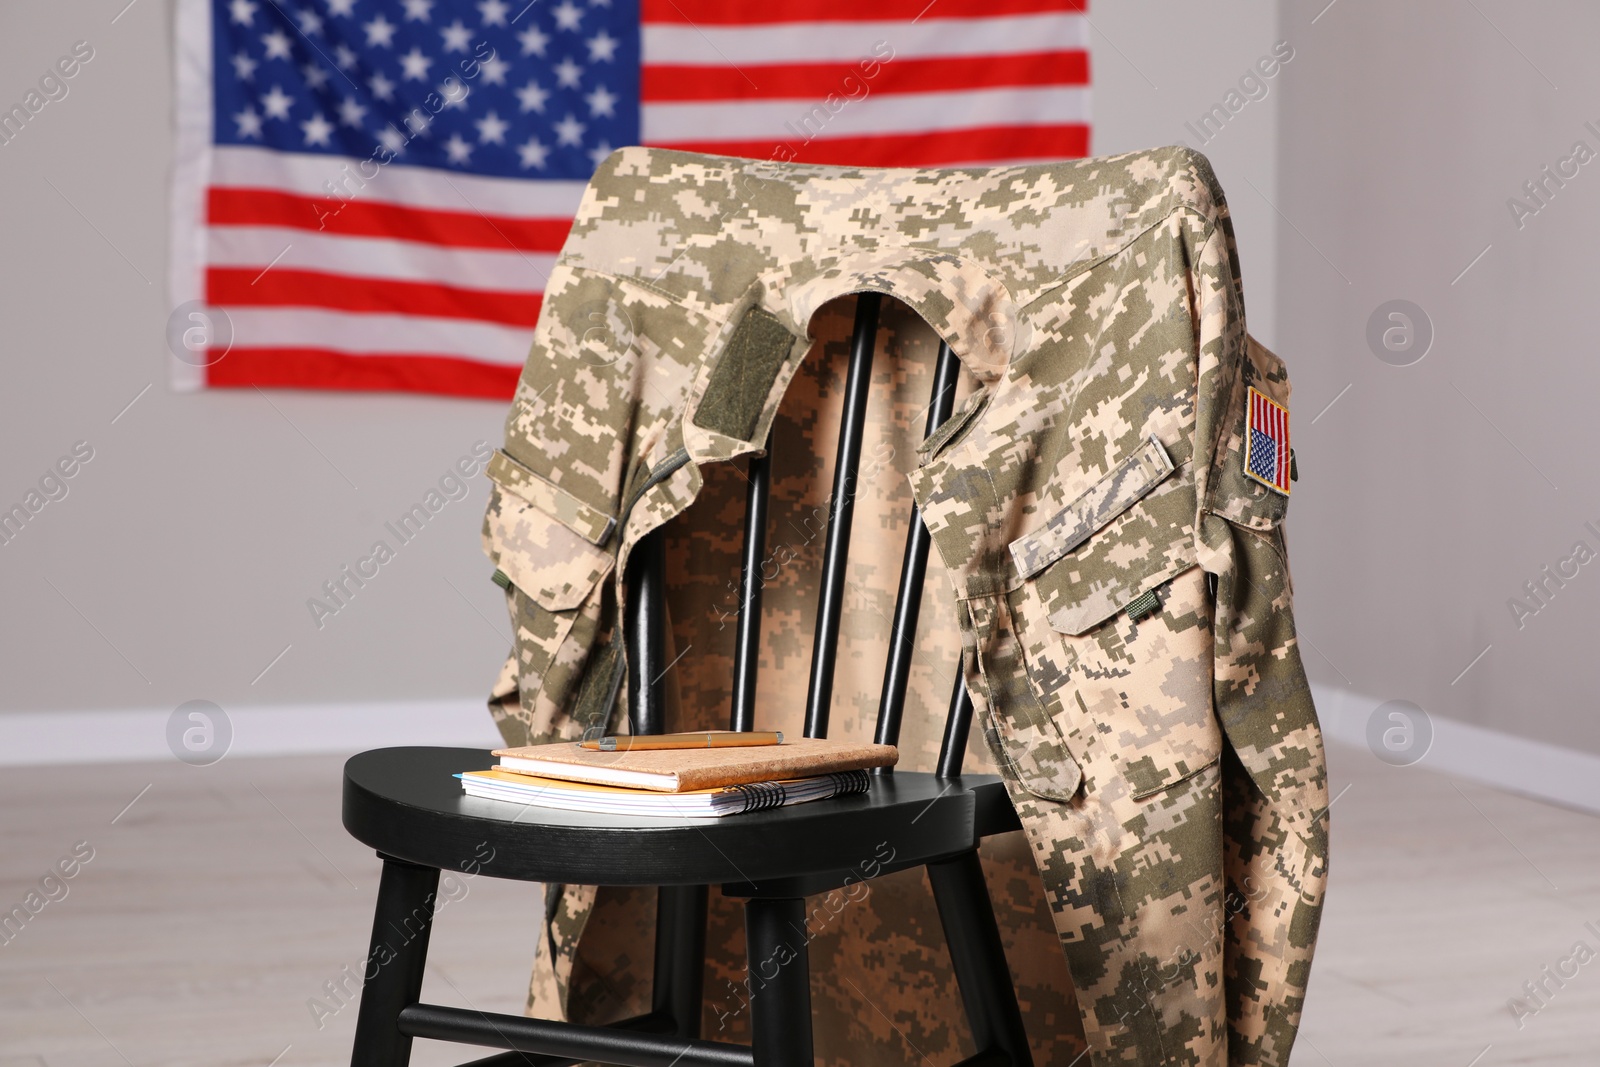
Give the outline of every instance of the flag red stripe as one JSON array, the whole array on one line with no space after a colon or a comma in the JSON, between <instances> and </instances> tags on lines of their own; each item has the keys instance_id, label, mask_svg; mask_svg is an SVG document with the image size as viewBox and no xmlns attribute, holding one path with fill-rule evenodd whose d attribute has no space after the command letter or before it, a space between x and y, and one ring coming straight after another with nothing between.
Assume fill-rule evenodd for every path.
<instances>
[{"instance_id":1,"label":"flag red stripe","mask_svg":"<svg viewBox=\"0 0 1600 1067\"><path fill-rule=\"evenodd\" d=\"M1281 487L1283 482L1282 473L1283 461L1286 450L1284 447L1282 427L1282 414L1275 406L1273 412L1275 442L1276 446L1275 457L1274 481Z\"/></svg>"},{"instance_id":2,"label":"flag red stripe","mask_svg":"<svg viewBox=\"0 0 1600 1067\"><path fill-rule=\"evenodd\" d=\"M1288 418L1286 410L1280 410L1278 414L1280 425L1280 443L1278 459L1278 483L1286 492L1288 488L1289 462Z\"/></svg>"},{"instance_id":3,"label":"flag red stripe","mask_svg":"<svg viewBox=\"0 0 1600 1067\"><path fill-rule=\"evenodd\" d=\"M475 248L551 253L560 251L573 221L569 218L541 219L499 217L356 200L341 202L331 198L313 198L266 189L220 188L209 189L208 220L213 225L272 226L321 231L338 235L395 238L448 247Z\"/></svg>"},{"instance_id":4,"label":"flag red stripe","mask_svg":"<svg viewBox=\"0 0 1600 1067\"><path fill-rule=\"evenodd\" d=\"M1281 485L1281 470L1283 453L1282 440L1281 414L1275 405L1272 410L1273 433L1275 448L1274 483Z\"/></svg>"},{"instance_id":5,"label":"flag red stripe","mask_svg":"<svg viewBox=\"0 0 1600 1067\"><path fill-rule=\"evenodd\" d=\"M542 301L542 294L530 292L500 292L458 288L436 283L401 281L278 268L267 270L212 267L207 270L207 300L211 305L226 308L232 306L315 307L351 311L479 320L519 327L535 327Z\"/></svg>"},{"instance_id":6,"label":"flag red stripe","mask_svg":"<svg viewBox=\"0 0 1600 1067\"><path fill-rule=\"evenodd\" d=\"M1277 460L1281 453L1279 428L1276 409L1265 402L1268 412L1269 435L1272 439L1274 444L1274 464L1272 472L1272 479L1275 485L1278 480L1278 471Z\"/></svg>"},{"instance_id":7,"label":"flag red stripe","mask_svg":"<svg viewBox=\"0 0 1600 1067\"><path fill-rule=\"evenodd\" d=\"M513 395L521 367L487 364L451 356L393 355L353 355L331 350L304 348L235 348L205 372L209 387L267 387L414 392L504 400Z\"/></svg>"},{"instance_id":8,"label":"flag red stripe","mask_svg":"<svg viewBox=\"0 0 1600 1067\"><path fill-rule=\"evenodd\" d=\"M847 21L910 21L920 19L976 19L1005 15L1078 12L1087 10L1087 0L873 0L869 4L854 0L802 0L796 3L772 4L761 7L744 0L643 0L641 7L642 23L709 25L764 25L803 22Z\"/></svg>"},{"instance_id":9,"label":"flag red stripe","mask_svg":"<svg viewBox=\"0 0 1600 1067\"><path fill-rule=\"evenodd\" d=\"M1010 159L1064 159L1085 156L1088 150L1089 128L1086 124L988 127L928 132L819 139L807 143L772 140L678 142L669 144L651 142L657 146L716 154L824 164L883 167L940 166L988 159L997 163Z\"/></svg>"},{"instance_id":10,"label":"flag red stripe","mask_svg":"<svg viewBox=\"0 0 1600 1067\"><path fill-rule=\"evenodd\" d=\"M843 97L885 94L1046 85L1088 85L1089 78L1088 56L1084 50L1060 50L1003 56L963 56L899 59L879 64L873 76L863 75L862 62L720 66L645 65L642 69L642 99L646 103L756 99L794 99L819 103L831 94Z\"/></svg>"}]
</instances>

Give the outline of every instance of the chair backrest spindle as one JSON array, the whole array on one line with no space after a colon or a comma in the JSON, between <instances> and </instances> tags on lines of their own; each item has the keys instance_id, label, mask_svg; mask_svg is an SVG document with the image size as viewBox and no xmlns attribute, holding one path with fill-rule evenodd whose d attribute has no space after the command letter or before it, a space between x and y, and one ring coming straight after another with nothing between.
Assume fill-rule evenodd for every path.
<instances>
[{"instance_id":1,"label":"chair backrest spindle","mask_svg":"<svg viewBox=\"0 0 1600 1067\"><path fill-rule=\"evenodd\" d=\"M961 774L974 708L962 673L963 661L958 657L956 674L935 776L942 778L952 778Z\"/></svg>"},{"instance_id":2,"label":"chair backrest spindle","mask_svg":"<svg viewBox=\"0 0 1600 1067\"><path fill-rule=\"evenodd\" d=\"M894 616L891 624L888 652L875 734L876 743L893 745L898 743L918 623L931 539L917 506L913 503L910 515ZM925 432L929 436L949 418L953 407L960 362L947 344L941 343L937 358Z\"/></svg>"},{"instance_id":3,"label":"chair backrest spindle","mask_svg":"<svg viewBox=\"0 0 1600 1067\"><path fill-rule=\"evenodd\" d=\"M804 729L805 737L826 737L835 670L850 538L881 297L871 292L858 294L828 518ZM640 540L630 558L629 602L623 629L628 666L630 727L635 734L661 733L665 727L665 655L664 540L659 529ZM771 435L763 453L749 460L729 728L738 731L753 730L761 631L762 579L771 478ZM877 743L897 744L903 717L931 539L918 508L912 504L875 732ZM974 710L958 666L937 767L939 777L959 776ZM940 344L924 435L932 435L951 416L961 364L947 343Z\"/></svg>"},{"instance_id":4,"label":"chair backrest spindle","mask_svg":"<svg viewBox=\"0 0 1600 1067\"><path fill-rule=\"evenodd\" d=\"M841 615L860 453L865 429L867 393L870 382L881 298L879 293L858 293L852 341L846 378L841 425L825 541L820 593L804 728L805 737L826 737L836 662L837 640Z\"/></svg>"},{"instance_id":5,"label":"chair backrest spindle","mask_svg":"<svg viewBox=\"0 0 1600 1067\"><path fill-rule=\"evenodd\" d=\"M665 616L664 578L665 562L663 530L657 529L643 537L633 549L629 562L629 608L624 624L624 639L628 668L630 731L635 734L657 734L665 731L665 697L663 677L667 666L665 659Z\"/></svg>"},{"instance_id":6,"label":"chair backrest spindle","mask_svg":"<svg viewBox=\"0 0 1600 1067\"><path fill-rule=\"evenodd\" d=\"M753 729L761 628L762 570L764 562L770 480L772 439L770 433L763 454L750 460L747 473L748 482L741 573L741 590L736 623L732 705L730 713L730 730L749 731Z\"/></svg>"}]
</instances>

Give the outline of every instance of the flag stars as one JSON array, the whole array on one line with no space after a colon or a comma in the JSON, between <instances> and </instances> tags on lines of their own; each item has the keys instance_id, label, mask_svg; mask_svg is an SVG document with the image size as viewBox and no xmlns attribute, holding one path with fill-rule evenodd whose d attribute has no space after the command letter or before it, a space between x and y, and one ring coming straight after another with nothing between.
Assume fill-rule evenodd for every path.
<instances>
[{"instance_id":1,"label":"flag stars","mask_svg":"<svg viewBox=\"0 0 1600 1067\"><path fill-rule=\"evenodd\" d=\"M378 143L392 155L400 155L404 150L409 139L391 124L378 133Z\"/></svg>"},{"instance_id":2,"label":"flag stars","mask_svg":"<svg viewBox=\"0 0 1600 1067\"><path fill-rule=\"evenodd\" d=\"M510 123L500 119L495 111L491 110L485 117L475 123L478 130L480 143L505 144L505 133L510 129Z\"/></svg>"},{"instance_id":3,"label":"flag stars","mask_svg":"<svg viewBox=\"0 0 1600 1067\"><path fill-rule=\"evenodd\" d=\"M368 47L393 47L393 40L397 27L381 15L364 24L363 28L366 35L366 39Z\"/></svg>"},{"instance_id":4,"label":"flag stars","mask_svg":"<svg viewBox=\"0 0 1600 1067\"><path fill-rule=\"evenodd\" d=\"M470 30L458 19L452 24L441 29L440 33L443 41L443 47L446 52L466 52L469 48L472 34Z\"/></svg>"},{"instance_id":5,"label":"flag stars","mask_svg":"<svg viewBox=\"0 0 1600 1067\"><path fill-rule=\"evenodd\" d=\"M555 20L557 28L564 31L577 32L580 28L583 12L570 0L563 0L563 2L552 10L552 14Z\"/></svg>"},{"instance_id":6,"label":"flag stars","mask_svg":"<svg viewBox=\"0 0 1600 1067\"><path fill-rule=\"evenodd\" d=\"M522 111L526 112L530 111L543 112L550 93L535 82L531 81L515 92L520 102Z\"/></svg>"},{"instance_id":7,"label":"flag stars","mask_svg":"<svg viewBox=\"0 0 1600 1067\"><path fill-rule=\"evenodd\" d=\"M330 146L330 136L335 129L334 125L330 123L319 113L314 113L310 119L300 123L303 132L306 145Z\"/></svg>"},{"instance_id":8,"label":"flag stars","mask_svg":"<svg viewBox=\"0 0 1600 1067\"><path fill-rule=\"evenodd\" d=\"M347 97L341 102L339 110L341 123L359 129L368 109L353 97Z\"/></svg>"},{"instance_id":9,"label":"flag stars","mask_svg":"<svg viewBox=\"0 0 1600 1067\"><path fill-rule=\"evenodd\" d=\"M472 146L457 134L452 134L451 138L446 142L444 146L449 162L459 165L464 165L470 162Z\"/></svg>"},{"instance_id":10,"label":"flag stars","mask_svg":"<svg viewBox=\"0 0 1600 1067\"><path fill-rule=\"evenodd\" d=\"M482 78L485 84L502 85L506 83L506 75L510 68L510 63L495 54L481 61L480 65Z\"/></svg>"},{"instance_id":11,"label":"flag stars","mask_svg":"<svg viewBox=\"0 0 1600 1067\"><path fill-rule=\"evenodd\" d=\"M265 49L265 56L267 60L278 59L289 60L291 56L291 39L279 29L275 29L261 38Z\"/></svg>"},{"instance_id":12,"label":"flag stars","mask_svg":"<svg viewBox=\"0 0 1600 1067\"><path fill-rule=\"evenodd\" d=\"M587 44L590 62L610 62L614 60L617 50L621 42L602 29L598 34L588 39Z\"/></svg>"},{"instance_id":13,"label":"flag stars","mask_svg":"<svg viewBox=\"0 0 1600 1067\"><path fill-rule=\"evenodd\" d=\"M569 57L564 59L554 67L554 71L558 85L569 88L579 88L583 68Z\"/></svg>"},{"instance_id":14,"label":"flag stars","mask_svg":"<svg viewBox=\"0 0 1600 1067\"><path fill-rule=\"evenodd\" d=\"M618 6L593 0L543 0L540 20L518 16L527 0L386 0L214 0L219 24L237 24L232 45L219 56L220 71L234 83L237 103L216 117L235 142L303 152L343 151L365 141L391 160L403 152L410 161L473 173L522 174L525 178L574 177L603 162L627 136L636 103L618 85L617 63L628 62L634 47L600 8ZM426 114L385 116L426 94L430 97ZM431 137L419 154L410 150L417 137Z\"/></svg>"},{"instance_id":15,"label":"flag stars","mask_svg":"<svg viewBox=\"0 0 1600 1067\"><path fill-rule=\"evenodd\" d=\"M466 102L471 91L470 87L452 75L446 78L437 88L436 92L444 101L444 108L453 108L465 110L467 106Z\"/></svg>"},{"instance_id":16,"label":"flag stars","mask_svg":"<svg viewBox=\"0 0 1600 1067\"><path fill-rule=\"evenodd\" d=\"M616 113L616 107L619 97L611 92L603 86L599 86L585 97L592 116L614 117Z\"/></svg>"},{"instance_id":17,"label":"flag stars","mask_svg":"<svg viewBox=\"0 0 1600 1067\"><path fill-rule=\"evenodd\" d=\"M417 47L413 47L411 51L400 57L404 80L414 80L425 81L433 60L429 58Z\"/></svg>"},{"instance_id":18,"label":"flag stars","mask_svg":"<svg viewBox=\"0 0 1600 1067\"><path fill-rule=\"evenodd\" d=\"M262 117L252 108L247 108L233 115L238 128L238 136L242 138L252 138L261 139L263 130Z\"/></svg>"},{"instance_id":19,"label":"flag stars","mask_svg":"<svg viewBox=\"0 0 1600 1067\"><path fill-rule=\"evenodd\" d=\"M517 36L521 44L523 55L531 55L544 56L550 38L536 26L531 25Z\"/></svg>"},{"instance_id":20,"label":"flag stars","mask_svg":"<svg viewBox=\"0 0 1600 1067\"><path fill-rule=\"evenodd\" d=\"M280 86L274 85L268 93L261 100L262 108L267 118L284 119L288 118L293 101L291 97L284 93Z\"/></svg>"},{"instance_id":21,"label":"flag stars","mask_svg":"<svg viewBox=\"0 0 1600 1067\"><path fill-rule=\"evenodd\" d=\"M536 138L532 138L518 148L522 169L541 169L546 168L550 149Z\"/></svg>"},{"instance_id":22,"label":"flag stars","mask_svg":"<svg viewBox=\"0 0 1600 1067\"><path fill-rule=\"evenodd\" d=\"M569 112L561 121L555 124L554 129L557 135L558 144L581 146L583 133L587 127Z\"/></svg>"}]
</instances>

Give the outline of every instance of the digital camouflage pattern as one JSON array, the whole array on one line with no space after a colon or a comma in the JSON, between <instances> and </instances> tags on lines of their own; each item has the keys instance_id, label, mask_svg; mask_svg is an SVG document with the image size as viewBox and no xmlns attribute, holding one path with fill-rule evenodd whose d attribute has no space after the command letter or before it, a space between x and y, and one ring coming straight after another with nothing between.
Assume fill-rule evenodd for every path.
<instances>
[{"instance_id":1,"label":"digital camouflage pattern","mask_svg":"<svg viewBox=\"0 0 1600 1067\"><path fill-rule=\"evenodd\" d=\"M834 737L870 736L911 499L919 503L935 544L901 747L902 768L931 770L953 670L960 664L982 728L967 769L1002 773L1025 832L986 843L984 857L1037 1062L1112 1064L1285 1064L1303 1002L1326 876L1327 796L1321 741L1294 635L1282 525L1287 499L1243 472L1244 397L1250 385L1288 406L1283 364L1246 336L1238 267L1226 204L1204 157L1181 147L1052 165L962 170L877 170L784 165L636 148L617 152L597 170L555 270L510 416L484 532L514 619L516 646L490 702L507 743L523 744L625 727L617 623L628 554L643 534L665 524L669 575L668 730L721 727L729 709L744 462L770 439L774 464L756 728L800 730L852 293L890 295L880 323L832 717ZM905 872L808 902L819 1059L833 1065L952 1059L971 1052L930 896L920 872ZM534 1013L599 1023L642 1010L648 1001L652 892L552 885L529 1001ZM713 893L705 1034L738 1041L748 1029L738 905ZM966 396L945 429L919 444L938 339L961 358Z\"/></svg>"}]
</instances>

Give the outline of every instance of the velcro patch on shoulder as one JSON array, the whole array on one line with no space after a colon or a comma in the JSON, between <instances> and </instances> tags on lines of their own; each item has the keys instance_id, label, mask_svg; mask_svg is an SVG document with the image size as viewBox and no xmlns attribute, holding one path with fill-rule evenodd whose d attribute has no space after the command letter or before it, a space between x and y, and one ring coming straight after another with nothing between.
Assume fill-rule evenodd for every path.
<instances>
[{"instance_id":1,"label":"velcro patch on shoulder","mask_svg":"<svg viewBox=\"0 0 1600 1067\"><path fill-rule=\"evenodd\" d=\"M724 349L718 356L705 392L694 415L695 425L747 442L754 434L768 396L796 339L775 315L758 306L750 309L735 328Z\"/></svg>"},{"instance_id":2,"label":"velcro patch on shoulder","mask_svg":"<svg viewBox=\"0 0 1600 1067\"><path fill-rule=\"evenodd\" d=\"M1289 496L1292 470L1288 409L1251 386L1248 390L1246 406L1243 455L1244 473L1251 479L1284 496Z\"/></svg>"}]
</instances>

